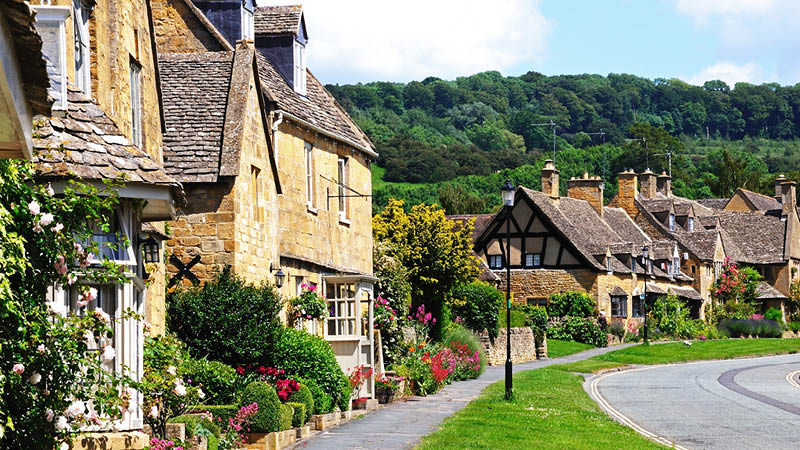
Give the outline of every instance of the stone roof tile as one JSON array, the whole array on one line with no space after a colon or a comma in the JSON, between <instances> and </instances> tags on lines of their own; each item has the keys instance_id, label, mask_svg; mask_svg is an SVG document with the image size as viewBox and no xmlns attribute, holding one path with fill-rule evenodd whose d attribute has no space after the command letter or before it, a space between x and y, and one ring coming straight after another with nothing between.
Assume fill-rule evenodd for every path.
<instances>
[{"instance_id":1,"label":"stone roof tile","mask_svg":"<svg viewBox=\"0 0 800 450\"><path fill-rule=\"evenodd\" d=\"M302 5L289 5L287 6L279 6L259 7L255 9L254 16L254 32L256 35L261 34L294 34L298 33L303 13L302 9Z\"/></svg>"}]
</instances>

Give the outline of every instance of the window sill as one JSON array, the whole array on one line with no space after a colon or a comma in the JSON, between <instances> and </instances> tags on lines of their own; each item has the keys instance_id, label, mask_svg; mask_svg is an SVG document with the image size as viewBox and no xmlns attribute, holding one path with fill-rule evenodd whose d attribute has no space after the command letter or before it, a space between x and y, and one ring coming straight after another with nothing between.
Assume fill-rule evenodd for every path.
<instances>
[{"instance_id":1,"label":"window sill","mask_svg":"<svg viewBox=\"0 0 800 450\"><path fill-rule=\"evenodd\" d=\"M339 217L339 224L342 225L349 227L351 224L351 223L350 219Z\"/></svg>"},{"instance_id":2,"label":"window sill","mask_svg":"<svg viewBox=\"0 0 800 450\"><path fill-rule=\"evenodd\" d=\"M353 342L360 341L361 337L357 335L348 335L346 336L326 336L323 338L327 341L332 342Z\"/></svg>"},{"instance_id":3,"label":"window sill","mask_svg":"<svg viewBox=\"0 0 800 450\"><path fill-rule=\"evenodd\" d=\"M315 208L309 205L307 205L307 211L312 214L316 216L317 214L318 216L318 210Z\"/></svg>"}]
</instances>

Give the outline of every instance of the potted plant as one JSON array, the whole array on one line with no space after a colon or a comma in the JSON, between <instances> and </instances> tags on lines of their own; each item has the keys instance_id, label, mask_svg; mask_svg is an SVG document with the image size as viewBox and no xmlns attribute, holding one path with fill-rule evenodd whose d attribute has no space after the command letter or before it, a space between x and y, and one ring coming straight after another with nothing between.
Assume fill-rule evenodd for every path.
<instances>
[{"instance_id":1,"label":"potted plant","mask_svg":"<svg viewBox=\"0 0 800 450\"><path fill-rule=\"evenodd\" d=\"M352 397L354 399L352 405L354 409L365 409L368 398L366 397L359 397L359 393L364 382L372 376L373 370L370 368L365 370L364 365L360 365L353 368L349 375L350 384L352 389L351 399Z\"/></svg>"},{"instance_id":2,"label":"potted plant","mask_svg":"<svg viewBox=\"0 0 800 450\"><path fill-rule=\"evenodd\" d=\"M328 305L326 299L317 293L317 287L303 283L301 286L302 291L300 295L290 299L291 315L289 316L299 323L303 320L322 320L328 317Z\"/></svg>"},{"instance_id":3,"label":"potted plant","mask_svg":"<svg viewBox=\"0 0 800 450\"><path fill-rule=\"evenodd\" d=\"M399 388L399 384L403 379L402 377L398 378L385 376L385 374L380 374L376 380L376 396L380 404L387 404L392 402L395 394Z\"/></svg>"}]
</instances>

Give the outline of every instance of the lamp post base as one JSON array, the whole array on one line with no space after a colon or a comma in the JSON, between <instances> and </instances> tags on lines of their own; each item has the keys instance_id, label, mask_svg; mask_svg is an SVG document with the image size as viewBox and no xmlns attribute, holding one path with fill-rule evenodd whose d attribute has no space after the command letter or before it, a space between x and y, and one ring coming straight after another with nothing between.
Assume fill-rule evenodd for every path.
<instances>
[{"instance_id":1,"label":"lamp post base","mask_svg":"<svg viewBox=\"0 0 800 450\"><path fill-rule=\"evenodd\" d=\"M505 399L510 401L513 397L512 378L512 360L508 359L505 365Z\"/></svg>"}]
</instances>

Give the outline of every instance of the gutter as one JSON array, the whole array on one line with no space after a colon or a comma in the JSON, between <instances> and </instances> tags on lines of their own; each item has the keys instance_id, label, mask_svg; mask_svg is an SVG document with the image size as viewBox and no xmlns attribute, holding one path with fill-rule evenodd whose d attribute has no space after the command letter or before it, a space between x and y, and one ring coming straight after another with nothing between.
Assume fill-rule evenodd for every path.
<instances>
[{"instance_id":1,"label":"gutter","mask_svg":"<svg viewBox=\"0 0 800 450\"><path fill-rule=\"evenodd\" d=\"M360 144L358 144L348 139L336 134L325 130L309 122L283 110L277 110L272 112L279 116L279 124L284 115L288 119L296 122L314 131L336 140L340 141L361 151L374 158L378 158L379 154L370 148Z\"/></svg>"}]
</instances>

